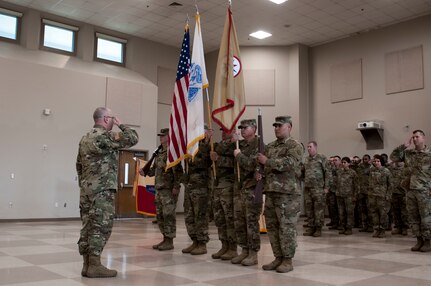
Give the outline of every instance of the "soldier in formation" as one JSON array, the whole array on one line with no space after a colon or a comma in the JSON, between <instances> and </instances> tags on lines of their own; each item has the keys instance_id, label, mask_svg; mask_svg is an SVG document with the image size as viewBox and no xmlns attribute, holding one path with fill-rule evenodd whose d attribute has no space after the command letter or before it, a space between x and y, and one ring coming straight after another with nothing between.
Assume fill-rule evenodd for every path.
<instances>
[{"instance_id":1,"label":"soldier in formation","mask_svg":"<svg viewBox=\"0 0 431 286\"><path fill-rule=\"evenodd\" d=\"M183 253L189 253L193 255L201 255L207 253L206 245L209 241L208 228L208 212L209 192L208 188L209 174L208 169L211 164L210 155L210 147L209 143L212 133L205 125L205 136L199 143L198 153L192 158L188 158L186 162L187 166L183 181L185 186L184 203L185 223L188 234L192 241L192 244L188 247L182 250Z\"/></svg>"},{"instance_id":2,"label":"soldier in formation","mask_svg":"<svg viewBox=\"0 0 431 286\"><path fill-rule=\"evenodd\" d=\"M258 149L258 138L256 135L256 119L246 119L241 121L239 128L241 129L241 135L244 139L239 142L239 149L234 150L235 161L238 162L240 178L237 182L236 189L236 194L234 204L234 213L236 234L238 243L242 249L241 253L230 261L234 264L241 264L244 266L250 266L258 263L258 258L257 254L260 249L260 239L259 218L262 206L254 201L254 193L256 185L255 172L257 168L257 164L256 157Z\"/></svg>"},{"instance_id":3,"label":"soldier in formation","mask_svg":"<svg viewBox=\"0 0 431 286\"><path fill-rule=\"evenodd\" d=\"M155 176L155 182L156 196L155 198L157 223L160 231L163 236L163 240L157 244L151 246L155 249L162 251L174 249L173 240L176 236L176 208L180 186L183 174L183 170L181 164L178 164L166 170L167 160L167 152L168 144L169 128L162 128L158 134L162 148L161 150L155 158L153 164L149 170L148 174L143 173L143 170L140 171L141 175L148 176Z\"/></svg>"},{"instance_id":4,"label":"soldier in formation","mask_svg":"<svg viewBox=\"0 0 431 286\"><path fill-rule=\"evenodd\" d=\"M369 206L369 211L372 218L374 231L373 237L383 238L386 236L385 231L388 226L388 215L390 204L391 196L392 198L390 183L391 185L391 174L389 170L384 166L385 162L383 157L379 155L375 155L373 161L374 166L371 170L370 177L370 190L368 194Z\"/></svg>"},{"instance_id":5,"label":"soldier in formation","mask_svg":"<svg viewBox=\"0 0 431 286\"><path fill-rule=\"evenodd\" d=\"M325 197L329 190L329 186L331 178L331 173L328 160L324 155L317 153L317 143L314 141L310 141L307 146L308 155L305 159L302 169L302 177L304 181L304 194L305 208L308 219L308 230L302 235L307 236L320 237L322 228L324 221Z\"/></svg>"},{"instance_id":6,"label":"soldier in formation","mask_svg":"<svg viewBox=\"0 0 431 286\"><path fill-rule=\"evenodd\" d=\"M264 165L265 195L265 208L264 212L267 226L268 234L275 259L271 262L262 266L263 270L275 270L280 273L288 272L293 270L292 260L295 254L297 245L296 238L297 234L296 225L300 208L300 196L299 180L301 173L301 162L304 151L302 146L298 141L291 137L292 121L291 116L277 116L273 124L275 135L277 139L265 147L265 155L258 153L257 158L258 162ZM257 179L263 179L260 175L256 174Z\"/></svg>"},{"instance_id":7,"label":"soldier in formation","mask_svg":"<svg viewBox=\"0 0 431 286\"><path fill-rule=\"evenodd\" d=\"M213 260L214 259L230 260L238 255L237 250L237 244L234 221L234 184L235 180L234 161L235 160L234 155L235 145L232 140L232 133L228 133L222 129L222 140L218 143L216 145L213 152L211 152L211 159L216 165L216 171L214 185L213 201L214 219L218 232L218 237L222 244L221 249L212 255Z\"/></svg>"}]
</instances>

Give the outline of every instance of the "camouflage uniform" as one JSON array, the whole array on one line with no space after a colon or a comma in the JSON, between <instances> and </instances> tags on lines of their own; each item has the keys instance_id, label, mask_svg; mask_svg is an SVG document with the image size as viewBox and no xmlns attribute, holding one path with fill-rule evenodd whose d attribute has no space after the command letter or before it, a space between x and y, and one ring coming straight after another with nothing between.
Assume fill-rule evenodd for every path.
<instances>
[{"instance_id":1,"label":"camouflage uniform","mask_svg":"<svg viewBox=\"0 0 431 286\"><path fill-rule=\"evenodd\" d=\"M209 240L208 231L208 207L209 197L208 188L209 174L208 169L211 163L209 156L209 144L201 141L199 143L199 150L193 159L188 161L188 168L184 183L185 185L184 203L185 221L186 227L189 237L194 241L206 244Z\"/></svg>"},{"instance_id":2,"label":"camouflage uniform","mask_svg":"<svg viewBox=\"0 0 431 286\"><path fill-rule=\"evenodd\" d=\"M358 181L356 172L351 169L340 168L337 172L337 188L336 193L340 224L338 225L342 227L340 234L342 234L346 231L351 231L353 227L354 219L354 208L357 195L358 191Z\"/></svg>"},{"instance_id":3,"label":"camouflage uniform","mask_svg":"<svg viewBox=\"0 0 431 286\"><path fill-rule=\"evenodd\" d=\"M395 227L393 234L399 234L404 233L406 236L408 227L408 216L406 204L406 190L404 184L406 176L406 169L402 167L398 166L393 166L389 169L392 175L392 181L391 185L392 193L392 199L391 201L393 213L394 229Z\"/></svg>"},{"instance_id":4,"label":"camouflage uniform","mask_svg":"<svg viewBox=\"0 0 431 286\"><path fill-rule=\"evenodd\" d=\"M391 180L391 174L389 170L385 167L381 167L380 169L373 167L370 174L370 190L368 194L369 208L370 214L372 218L374 230L382 232L387 229L388 223L388 210L389 202L391 198L391 190L390 186Z\"/></svg>"},{"instance_id":5,"label":"camouflage uniform","mask_svg":"<svg viewBox=\"0 0 431 286\"><path fill-rule=\"evenodd\" d=\"M318 154L312 157L310 156L306 157L304 164L304 191L305 209L307 214L309 227L312 228L321 229L322 225L324 221L325 195L324 189L329 189L329 185L331 177L331 173L329 167L327 159L324 155Z\"/></svg>"},{"instance_id":6,"label":"camouflage uniform","mask_svg":"<svg viewBox=\"0 0 431 286\"><path fill-rule=\"evenodd\" d=\"M362 228L360 231L367 231L367 229L372 227L372 219L369 213L368 206L368 194L370 186L369 183L372 164L360 164L357 170L357 172L359 183L359 191L358 198L359 212L361 216Z\"/></svg>"},{"instance_id":7,"label":"camouflage uniform","mask_svg":"<svg viewBox=\"0 0 431 286\"><path fill-rule=\"evenodd\" d=\"M118 125L122 132L116 133L107 130L103 127L99 125L95 125L92 130L83 136L79 144L79 150L76 163L80 189L80 214L83 226L80 233L80 238L78 242L79 252L82 255L100 256L112 232L113 220L115 212L114 203L115 193L117 189L118 159L118 150L122 148L128 148L134 145L138 142L138 136L136 131L124 125Z\"/></svg>"},{"instance_id":8,"label":"camouflage uniform","mask_svg":"<svg viewBox=\"0 0 431 286\"><path fill-rule=\"evenodd\" d=\"M407 150L405 146L401 145L392 152L390 158L394 161L401 161L405 162L405 167L408 173L408 189L406 194L407 208L410 226L412 230L413 235L424 240L430 240L431 236L430 230L431 220L431 199L430 195L431 185L431 150L428 146L421 150L411 149Z\"/></svg>"},{"instance_id":9,"label":"camouflage uniform","mask_svg":"<svg viewBox=\"0 0 431 286\"><path fill-rule=\"evenodd\" d=\"M234 166L234 157L233 153L235 148L235 144L231 142L231 139L227 139L216 144L215 148L218 158L216 162L217 170L217 178L215 182L213 198L214 219L218 230L219 240L228 242L230 244L236 244L236 240L234 220L234 199L233 199L235 175Z\"/></svg>"},{"instance_id":10,"label":"camouflage uniform","mask_svg":"<svg viewBox=\"0 0 431 286\"><path fill-rule=\"evenodd\" d=\"M235 159L239 164L240 168L240 181L237 186L237 198L234 202L234 207L235 227L237 239L237 243L244 249L250 249L256 251L256 252L260 250L260 238L259 219L262 207L261 204L256 204L254 201L254 194L256 183L254 176L257 166L256 158L258 147L258 137L256 137L248 143L246 140L241 140L239 144L241 152Z\"/></svg>"},{"instance_id":11,"label":"camouflage uniform","mask_svg":"<svg viewBox=\"0 0 431 286\"><path fill-rule=\"evenodd\" d=\"M336 166L332 166L330 167L331 173L331 178L328 192L326 195L326 203L328 207L328 211L330 219L330 229L337 229L339 222L338 209L336 196L337 184L337 168Z\"/></svg>"},{"instance_id":12,"label":"camouflage uniform","mask_svg":"<svg viewBox=\"0 0 431 286\"><path fill-rule=\"evenodd\" d=\"M284 139L279 139L267 145L265 149L265 154L268 159L265 164L265 209L264 213L269 237L273 253L276 258L282 258L293 259L297 245L296 238L297 233L296 229L296 225L300 208L300 200L299 177L301 172L300 165L304 150L302 145L297 141L291 137Z\"/></svg>"},{"instance_id":13,"label":"camouflage uniform","mask_svg":"<svg viewBox=\"0 0 431 286\"><path fill-rule=\"evenodd\" d=\"M181 164L178 164L166 170L167 154L167 148L164 146L154 160L154 162L146 176L155 176L155 183L156 195L155 197L156 213L157 222L160 230L164 237L171 238L171 239L176 237L176 207L178 196L174 196L172 193L172 189L179 189L183 173Z\"/></svg>"}]
</instances>

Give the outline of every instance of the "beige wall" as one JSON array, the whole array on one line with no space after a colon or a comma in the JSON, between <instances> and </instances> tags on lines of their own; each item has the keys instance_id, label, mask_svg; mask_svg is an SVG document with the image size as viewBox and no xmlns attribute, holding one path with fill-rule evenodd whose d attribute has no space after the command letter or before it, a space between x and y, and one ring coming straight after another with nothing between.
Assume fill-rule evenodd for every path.
<instances>
[{"instance_id":1,"label":"beige wall","mask_svg":"<svg viewBox=\"0 0 431 286\"><path fill-rule=\"evenodd\" d=\"M133 148L153 150L159 142L156 133L158 128L157 77L157 66L175 68L178 56L177 49L167 46L117 33L112 34L128 39L126 67L122 67L93 62L94 31L107 32L96 27L49 15L50 19L56 20L80 26L77 56L71 57L39 50L40 17L47 15L34 10L20 10L25 13L22 21L23 31L19 45L0 41L0 85L2 89L0 100L0 129L3 135L0 144L0 219L48 218L79 217L79 191L76 179L75 161L80 137L92 127L92 113L96 107L105 105L107 90L107 78L113 78L142 85L142 126L136 127L141 141ZM49 108L53 113L49 116L41 115L44 108ZM3 7L16 8L2 3Z\"/></svg>"},{"instance_id":2,"label":"beige wall","mask_svg":"<svg viewBox=\"0 0 431 286\"><path fill-rule=\"evenodd\" d=\"M276 115L292 115L294 127L292 131L292 136L299 140L307 140L308 138L308 68L308 48L301 45L295 45L286 47L241 47L241 57L244 70L275 70L275 106L262 106L264 138L265 144L275 140L272 124ZM210 94L212 94L215 73L217 62L218 52L213 52L206 55L207 68L210 85ZM257 118L258 110L258 106L246 106L246 110L241 119L252 118ZM245 94L247 104L247 93L246 96ZM299 128L303 126L306 128Z\"/></svg>"},{"instance_id":3,"label":"beige wall","mask_svg":"<svg viewBox=\"0 0 431 286\"><path fill-rule=\"evenodd\" d=\"M431 27L431 15L421 18L324 45L310 48L311 93L312 97L310 117L312 129L310 136L318 142L320 151L329 155L335 154L351 156L356 155L382 153L389 153L398 145L405 141L414 129L423 129L426 134L430 134L430 120L431 92L429 84L431 80L431 40L429 33L425 27ZM423 45L425 89L386 95L385 88L385 53L413 47ZM347 62L362 58L363 82L363 99L331 104L330 99L330 69L331 65ZM366 150L366 144L360 132L356 130L358 121L370 119L379 119L384 121L384 150Z\"/></svg>"}]
</instances>

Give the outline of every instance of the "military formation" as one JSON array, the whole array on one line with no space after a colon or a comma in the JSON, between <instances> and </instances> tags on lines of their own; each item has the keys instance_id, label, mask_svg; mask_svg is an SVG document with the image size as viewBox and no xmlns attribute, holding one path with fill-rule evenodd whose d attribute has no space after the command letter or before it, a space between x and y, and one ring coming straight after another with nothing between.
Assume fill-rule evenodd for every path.
<instances>
[{"instance_id":1,"label":"military formation","mask_svg":"<svg viewBox=\"0 0 431 286\"><path fill-rule=\"evenodd\" d=\"M240 122L241 135L222 130L222 141L211 143L212 130L205 125L205 136L200 140L198 153L184 161L184 170L181 163L166 169L169 129L165 128L158 133L161 145L154 157L151 167L138 170L142 176L155 176L157 223L163 238L152 249L164 251L173 249L176 235L176 206L181 184L184 184L184 214L186 229L192 244L181 250L185 254L202 255L207 253L209 221L213 218L222 247L210 256L214 259L228 260L233 264L249 266L258 264L258 253L261 246L259 220L263 208L268 236L275 260L261 266L263 270L285 273L293 270L293 261L297 245L297 224L303 196L307 223L303 235L317 238L322 236L326 208L331 222L325 225L343 235L352 235L355 227L361 232L370 232L374 238L384 238L394 222L393 235L407 235L409 227L417 240L411 251L431 252L430 240L431 208L431 151L425 144L425 133L417 129L408 141L396 148L390 155L391 163L387 164L388 156L379 155L348 158L336 155L329 158L317 152L317 142L311 140L307 145L307 156L304 146L290 135L293 125L291 116L277 116L273 124L276 140L259 149L256 119L245 119ZM114 197L117 186L118 149L131 147L138 142L138 136L134 130L124 125L106 108L98 108L94 113L95 126L81 140L76 164L81 192L80 199L81 217L83 225L78 243L83 262L82 277L115 277L117 272L102 266L100 256L112 230L114 211ZM256 185L262 185L265 196L264 205L256 199ZM115 133L111 130L115 124L122 132Z\"/></svg>"}]
</instances>

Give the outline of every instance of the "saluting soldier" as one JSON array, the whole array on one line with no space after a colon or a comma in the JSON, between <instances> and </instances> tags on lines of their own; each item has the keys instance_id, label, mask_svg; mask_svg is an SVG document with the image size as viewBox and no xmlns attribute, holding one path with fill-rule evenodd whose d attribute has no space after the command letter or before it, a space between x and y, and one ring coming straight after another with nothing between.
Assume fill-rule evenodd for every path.
<instances>
[{"instance_id":1,"label":"saluting soldier","mask_svg":"<svg viewBox=\"0 0 431 286\"><path fill-rule=\"evenodd\" d=\"M403 144L394 149L390 156L391 160L405 162L405 167L408 171L408 189L406 194L407 206L409 220L413 235L417 237L417 242L411 249L412 251L431 252L430 240L431 236L430 224L431 220L431 149L425 143L425 133L421 130L415 130L410 138ZM407 149L411 146L415 147L412 149Z\"/></svg>"},{"instance_id":2,"label":"saluting soldier","mask_svg":"<svg viewBox=\"0 0 431 286\"><path fill-rule=\"evenodd\" d=\"M81 274L83 276L92 278L101 277L116 277L117 271L109 269L102 265L100 261L101 254L112 232L114 213L115 213L114 200L117 189L118 157L118 149L131 147L138 142L138 136L136 131L121 123L120 119L113 116L110 109L103 107L99 107L93 112L94 127L81 139L76 163L80 190L80 212L82 223L82 228L80 232L80 238L78 242L79 252L83 257L84 262ZM121 132L117 133L112 131L114 125L118 126Z\"/></svg>"},{"instance_id":3,"label":"saluting soldier","mask_svg":"<svg viewBox=\"0 0 431 286\"><path fill-rule=\"evenodd\" d=\"M264 165L265 187L264 186L265 198L265 208L264 213L267 226L268 234L275 260L268 264L261 266L265 270L275 270L281 273L289 272L293 270L292 260L295 254L297 245L296 238L297 235L296 226L300 209L300 197L299 179L301 172L300 166L304 150L302 145L298 141L291 137L292 121L291 116L277 116L273 124L275 133L277 139L265 147L265 155L258 153L257 158L258 162ZM261 179L258 173L256 178Z\"/></svg>"}]
</instances>

